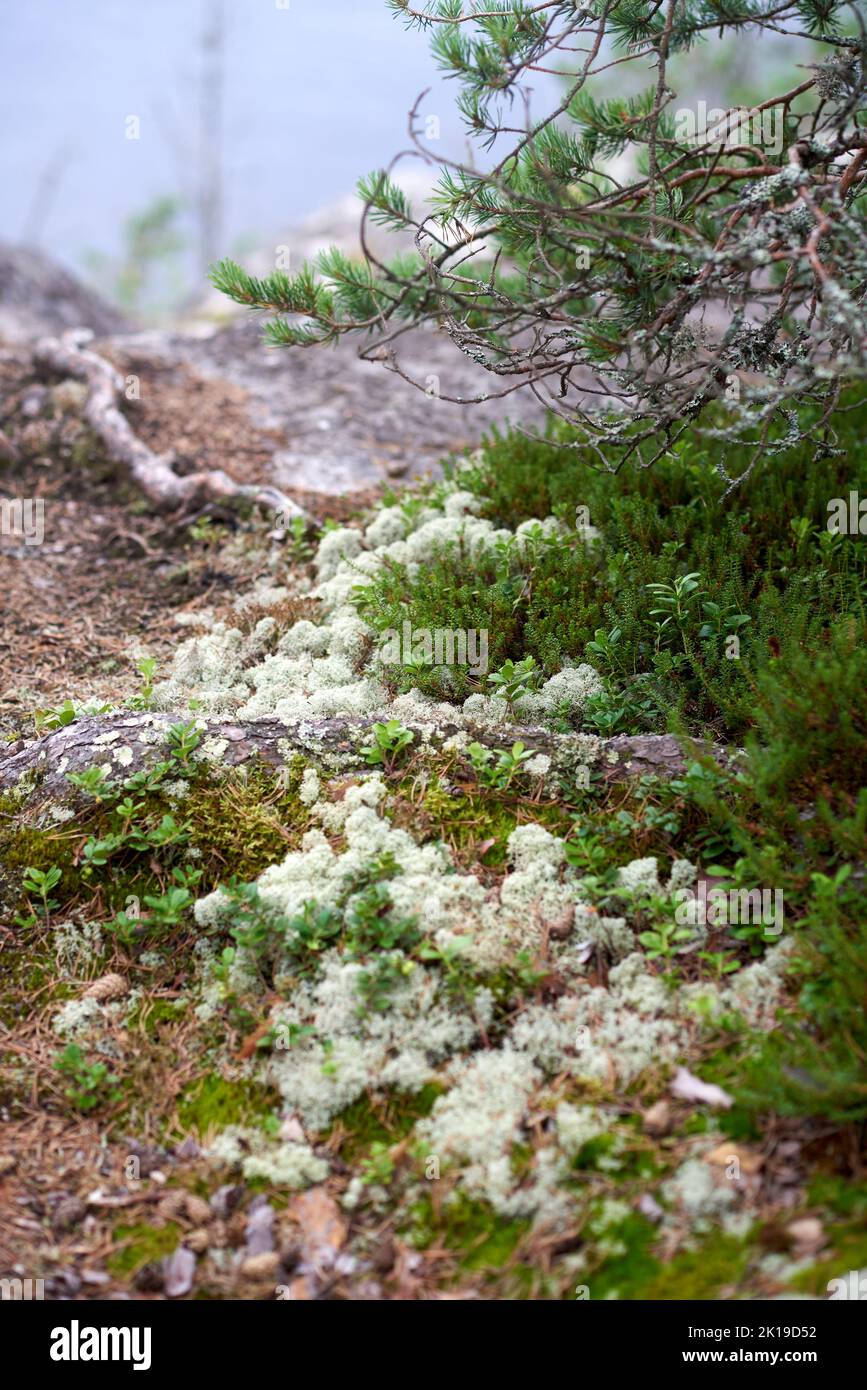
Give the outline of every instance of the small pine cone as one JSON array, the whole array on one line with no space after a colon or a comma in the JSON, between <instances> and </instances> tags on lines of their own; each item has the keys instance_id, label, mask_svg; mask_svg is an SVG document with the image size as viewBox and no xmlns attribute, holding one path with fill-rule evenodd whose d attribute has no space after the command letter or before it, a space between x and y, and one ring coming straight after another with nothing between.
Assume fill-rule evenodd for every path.
<instances>
[{"instance_id":1,"label":"small pine cone","mask_svg":"<svg viewBox=\"0 0 867 1390\"><path fill-rule=\"evenodd\" d=\"M127 993L129 989L128 982L120 975L116 973L109 973L92 982L84 991L83 998L94 999L101 1003L121 997Z\"/></svg>"}]
</instances>

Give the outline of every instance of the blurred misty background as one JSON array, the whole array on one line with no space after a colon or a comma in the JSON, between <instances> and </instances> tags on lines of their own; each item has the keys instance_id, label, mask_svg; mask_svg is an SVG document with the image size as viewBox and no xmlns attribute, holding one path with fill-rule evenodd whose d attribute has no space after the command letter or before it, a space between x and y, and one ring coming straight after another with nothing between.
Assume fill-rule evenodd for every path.
<instances>
[{"instance_id":1,"label":"blurred misty background","mask_svg":"<svg viewBox=\"0 0 867 1390\"><path fill-rule=\"evenodd\" d=\"M0 34L5 60L0 99L0 239L37 247L94 285L103 295L137 314L155 318L198 301L207 291L206 266L223 255L232 255L263 271L273 267L278 246L287 241L293 265L333 239L353 247L359 209L350 196L358 176L382 166L407 145L407 113L425 87L431 89L419 107L420 126L437 132L428 145L436 153L466 157L464 135L454 109L455 89L440 79L423 32L408 28L379 0L93 0L0 0ZM697 64L709 97L748 100L752 74L750 44L733 45L715 74ZM419 162L405 161L398 176L411 188L428 186L434 174ZM544 112L559 81L555 75L539 74L532 109Z\"/></svg>"},{"instance_id":2,"label":"blurred misty background","mask_svg":"<svg viewBox=\"0 0 867 1390\"><path fill-rule=\"evenodd\" d=\"M441 150L461 154L462 135L447 85L438 80L425 35L405 28L380 0L168 0L133 4L112 0L0 0L0 35L5 59L0 101L1 238L36 245L130 308L155 310L203 288L206 263L224 254L243 255L350 193L359 175L386 163L406 144L406 114L424 87L433 87L420 112L441 119Z\"/></svg>"}]
</instances>

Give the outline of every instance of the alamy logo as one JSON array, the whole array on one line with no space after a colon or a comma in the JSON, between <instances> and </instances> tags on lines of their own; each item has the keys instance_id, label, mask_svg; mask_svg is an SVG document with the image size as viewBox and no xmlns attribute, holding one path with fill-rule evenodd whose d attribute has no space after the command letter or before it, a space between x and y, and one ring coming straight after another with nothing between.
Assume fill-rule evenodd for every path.
<instances>
[{"instance_id":1,"label":"alamy logo","mask_svg":"<svg viewBox=\"0 0 867 1390\"><path fill-rule=\"evenodd\" d=\"M44 538L44 522L45 504L44 499L0 499L0 535L13 537L22 536L26 545L41 545Z\"/></svg>"},{"instance_id":2,"label":"alamy logo","mask_svg":"<svg viewBox=\"0 0 867 1390\"><path fill-rule=\"evenodd\" d=\"M24 1279L12 1277L14 1278L0 1278L0 1301L44 1301L44 1280L30 1278Z\"/></svg>"},{"instance_id":3,"label":"alamy logo","mask_svg":"<svg viewBox=\"0 0 867 1390\"><path fill-rule=\"evenodd\" d=\"M379 651L379 661L384 664L446 666L466 666L473 675L485 675L488 669L488 630L414 629L408 620L403 622L401 633L396 629L387 629L382 633Z\"/></svg>"},{"instance_id":4,"label":"alamy logo","mask_svg":"<svg viewBox=\"0 0 867 1390\"><path fill-rule=\"evenodd\" d=\"M840 498L831 499L828 503L828 513L827 530L833 534L867 535L867 498L861 500L857 491L850 491L848 499Z\"/></svg>"},{"instance_id":5,"label":"alamy logo","mask_svg":"<svg viewBox=\"0 0 867 1390\"><path fill-rule=\"evenodd\" d=\"M54 1361L132 1361L134 1371L149 1369L151 1364L151 1327L81 1327L78 1320L73 1319L69 1327L55 1327L51 1333L50 1358Z\"/></svg>"},{"instance_id":6,"label":"alamy logo","mask_svg":"<svg viewBox=\"0 0 867 1390\"><path fill-rule=\"evenodd\" d=\"M726 889L716 886L709 889L705 880L700 880L696 889L677 889L672 897L676 904L675 919L679 925L707 925L711 926L730 925L763 924L766 936L773 936L781 934L784 917L784 897L782 889Z\"/></svg>"},{"instance_id":7,"label":"alamy logo","mask_svg":"<svg viewBox=\"0 0 867 1390\"><path fill-rule=\"evenodd\" d=\"M675 114L675 140L702 146L724 144L728 150L738 146L749 145L759 147L767 152L777 154L782 153L784 137L783 111L781 107L773 107L760 111L750 111L747 107L715 108L708 111L706 101L700 99L694 108L681 108Z\"/></svg>"},{"instance_id":8,"label":"alamy logo","mask_svg":"<svg viewBox=\"0 0 867 1390\"><path fill-rule=\"evenodd\" d=\"M845 1277L838 1277L830 1280L827 1286L829 1299L833 1301L867 1301L867 1271L858 1271L850 1270Z\"/></svg>"}]
</instances>

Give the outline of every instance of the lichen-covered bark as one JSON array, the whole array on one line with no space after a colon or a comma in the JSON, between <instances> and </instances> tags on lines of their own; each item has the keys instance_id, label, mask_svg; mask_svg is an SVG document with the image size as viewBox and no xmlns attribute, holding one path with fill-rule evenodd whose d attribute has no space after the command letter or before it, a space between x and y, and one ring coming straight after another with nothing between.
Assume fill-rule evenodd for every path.
<instances>
[{"instance_id":1,"label":"lichen-covered bark","mask_svg":"<svg viewBox=\"0 0 867 1390\"><path fill-rule=\"evenodd\" d=\"M121 712L113 715L83 717L61 730L16 746L0 763L0 790L28 787L28 799L38 802L69 799L71 791L66 775L110 763L113 776L120 779L165 757L169 747L169 728L179 717L166 714ZM192 757L212 760L216 765L236 767L257 758L279 770L296 751L329 768L362 769L367 766L361 750L377 721L374 717L307 719L286 724L276 719L238 721L213 719L196 721L201 739ZM583 765L593 768L607 782L621 781L647 774L669 777L683 773L690 755L673 735L619 736L605 740L582 734L560 734L516 725L494 729L477 727L469 736L491 749L507 747L519 739L531 751L549 756L554 771L570 772ZM467 730L455 724L411 725L415 749L437 750ZM702 746L723 766L730 756L719 746Z\"/></svg>"}]
</instances>

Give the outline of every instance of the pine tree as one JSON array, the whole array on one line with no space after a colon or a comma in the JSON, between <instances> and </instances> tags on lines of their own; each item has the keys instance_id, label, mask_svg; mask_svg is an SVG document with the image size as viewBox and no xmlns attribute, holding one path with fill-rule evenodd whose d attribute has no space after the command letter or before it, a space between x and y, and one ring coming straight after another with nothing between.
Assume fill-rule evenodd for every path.
<instances>
[{"instance_id":1,"label":"pine tree","mask_svg":"<svg viewBox=\"0 0 867 1390\"><path fill-rule=\"evenodd\" d=\"M389 169L360 180L365 222L413 235L416 250L384 262L369 254L360 262L332 249L292 277L280 270L258 280L227 259L212 269L213 284L239 303L274 312L265 335L273 345L309 346L361 334L360 354L399 370L398 339L411 327L436 324L466 355L493 373L492 396L527 388L574 428L572 435L605 468L632 457L644 467L671 449L688 427L752 445L749 464L814 432L828 448L827 424L845 382L867 376L867 229L864 212L867 136L864 103L867 31L857 5L839 0L685 0L427 0L388 0L397 15L429 32L435 61L459 86L457 105L471 141L496 157L485 171L435 155L425 142L418 102L410 118L416 153L438 169L431 210L417 217ZM809 69L792 62L792 80L747 111L735 108L702 125L702 111L683 106L672 84L680 72L694 88L709 49L731 36L749 44L775 35L776 56L791 54L794 40L813 39L824 56ZM538 70L563 72L562 99L541 118L530 120L523 96ZM638 66L650 79L645 90L629 98L619 95L625 68ZM615 156L632 171L624 182L611 167ZM820 411L798 412L805 401L819 401Z\"/></svg>"}]
</instances>

